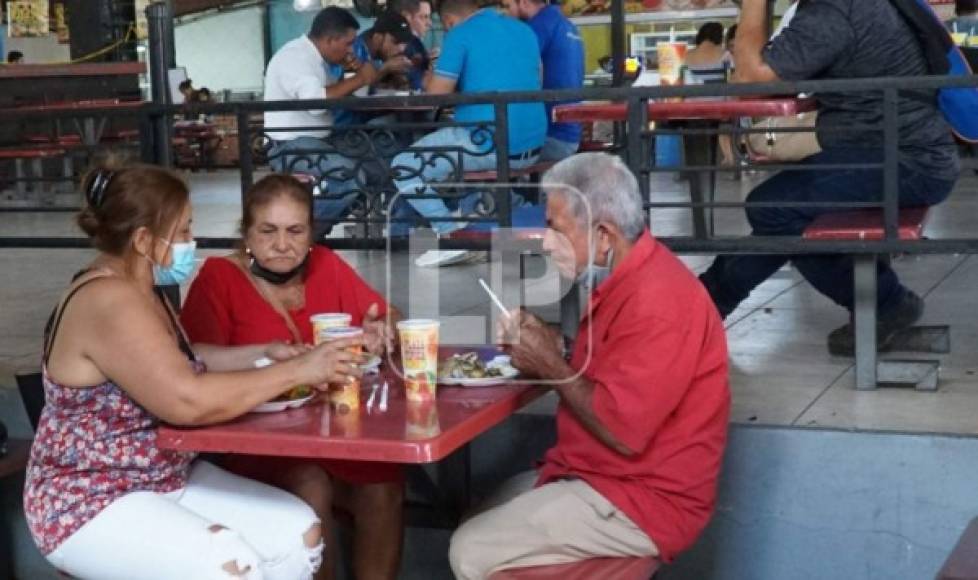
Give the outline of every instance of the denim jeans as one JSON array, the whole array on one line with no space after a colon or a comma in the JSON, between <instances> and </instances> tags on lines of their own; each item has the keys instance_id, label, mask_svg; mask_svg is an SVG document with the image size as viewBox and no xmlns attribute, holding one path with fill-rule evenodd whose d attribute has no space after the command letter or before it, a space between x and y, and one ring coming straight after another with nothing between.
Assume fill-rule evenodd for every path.
<instances>
[{"instance_id":1,"label":"denim jeans","mask_svg":"<svg viewBox=\"0 0 978 580\"><path fill-rule=\"evenodd\" d=\"M853 284L852 257L844 255L742 255L718 256L702 278L721 314L726 316L759 285L790 260L807 281L823 294L851 311L853 306ZM817 170L782 171L755 188L747 198L747 202L881 202L883 194L883 175L881 169ZM799 236L816 217L824 213L846 211L846 208L778 208L747 208L747 217L755 236ZM900 165L898 181L900 207L929 206L944 201L951 191L955 182L934 178ZM885 156L881 149L831 148L806 159L801 163L808 165L850 163L879 163ZM878 266L877 306L883 314L897 305L906 291L889 265L881 260Z\"/></svg>"},{"instance_id":2,"label":"denim jeans","mask_svg":"<svg viewBox=\"0 0 978 580\"><path fill-rule=\"evenodd\" d=\"M306 136L291 140L276 142L269 153L269 162L272 169L279 173L303 173L320 177L327 176L327 194L316 196L314 200L314 219L329 221L340 219L348 213L348 209L355 198L355 194L347 194L358 187L353 172L356 165L353 160L335 153L321 153L332 149L323 139Z\"/></svg>"},{"instance_id":3,"label":"denim jeans","mask_svg":"<svg viewBox=\"0 0 978 580\"><path fill-rule=\"evenodd\" d=\"M395 180L396 190L404 194L433 194L438 193L427 184L443 181L452 176L460 162L465 171L495 169L497 157L494 151L480 155L480 146L472 142L471 129L464 127L446 127L429 134L415 142L412 147L423 151L405 151L396 156L391 165L395 176L399 173L410 173L405 178ZM453 213L442 199L407 199L408 203L425 218L452 218ZM430 222L432 229L441 236L465 227L465 222L443 221ZM510 168L521 168L536 163L537 155L518 159L509 159ZM479 194L473 194L460 202L463 216L466 208L474 205ZM441 147L449 150L437 151ZM424 150L437 149L430 152Z\"/></svg>"}]
</instances>

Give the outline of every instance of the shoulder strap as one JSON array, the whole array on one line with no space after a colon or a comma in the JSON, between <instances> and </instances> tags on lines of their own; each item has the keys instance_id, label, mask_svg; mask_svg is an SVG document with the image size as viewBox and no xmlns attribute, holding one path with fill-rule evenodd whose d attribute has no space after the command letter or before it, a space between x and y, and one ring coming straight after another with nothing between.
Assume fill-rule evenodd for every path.
<instances>
[{"instance_id":1,"label":"shoulder strap","mask_svg":"<svg viewBox=\"0 0 978 580\"><path fill-rule=\"evenodd\" d=\"M50 316L45 326L43 336L44 346L42 360L46 365L63 316L69 301L75 296L75 294L85 286L94 281L112 275L111 273L105 273L85 280L70 290L60 305L55 307ZM87 269L79 272L71 279L73 283L92 270Z\"/></svg>"},{"instance_id":2,"label":"shoulder strap","mask_svg":"<svg viewBox=\"0 0 978 580\"><path fill-rule=\"evenodd\" d=\"M929 73L935 75L947 75L950 69L950 63L947 56L948 51L953 45L950 35L926 0L889 0L916 37L920 45L927 63Z\"/></svg>"},{"instance_id":3,"label":"shoulder strap","mask_svg":"<svg viewBox=\"0 0 978 580\"><path fill-rule=\"evenodd\" d=\"M173 308L162 287L156 286L153 291L161 301L170 321L171 327L178 341L178 346L183 354L192 362L197 362L197 357L175 315Z\"/></svg>"},{"instance_id":4,"label":"shoulder strap","mask_svg":"<svg viewBox=\"0 0 978 580\"><path fill-rule=\"evenodd\" d=\"M283 320L288 328L293 337L295 344L300 345L304 342L301 334L295 324L293 319L284 306L276 297L268 292L257 282L249 271L243 265L237 255L232 255L225 258L231 262L241 271L245 278L249 281L259 294L273 309Z\"/></svg>"}]
</instances>

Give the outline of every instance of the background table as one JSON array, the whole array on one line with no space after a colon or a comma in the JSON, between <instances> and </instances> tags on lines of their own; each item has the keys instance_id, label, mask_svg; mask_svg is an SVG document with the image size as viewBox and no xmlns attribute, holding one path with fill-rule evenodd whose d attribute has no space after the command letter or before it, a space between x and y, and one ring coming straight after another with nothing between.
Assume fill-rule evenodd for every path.
<instances>
[{"instance_id":1,"label":"background table","mask_svg":"<svg viewBox=\"0 0 978 580\"><path fill-rule=\"evenodd\" d=\"M764 98L726 98L706 100L664 101L651 101L647 103L648 120L677 122L691 128L716 130L720 122L747 117L789 116L813 110L816 106L814 99L791 97L768 97ZM554 107L552 114L555 122L623 121L627 120L627 104L604 102L567 104ZM716 136L707 132L683 135L684 153L684 165L700 168L717 166L717 147ZM691 203L702 204L715 198L716 174L715 170L698 170L689 172ZM712 232L708 225L707 210L701 205L694 205L692 215L694 237L701 238Z\"/></svg>"},{"instance_id":2,"label":"background table","mask_svg":"<svg viewBox=\"0 0 978 580\"><path fill-rule=\"evenodd\" d=\"M92 109L101 109L97 111L88 112L72 118L82 142L85 146L94 147L100 142L103 133L108 114L114 111L138 108L143 105L145 101L135 100L105 99L93 99L95 100L72 101L33 105L17 106L15 110L21 112L53 112Z\"/></svg>"}]
</instances>

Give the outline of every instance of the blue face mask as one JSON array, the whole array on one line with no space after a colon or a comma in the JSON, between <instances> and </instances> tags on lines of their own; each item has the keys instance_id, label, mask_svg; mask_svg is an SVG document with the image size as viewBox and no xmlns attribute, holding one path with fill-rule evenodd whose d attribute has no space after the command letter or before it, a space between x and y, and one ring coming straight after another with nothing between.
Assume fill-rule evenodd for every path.
<instances>
[{"instance_id":1,"label":"blue face mask","mask_svg":"<svg viewBox=\"0 0 978 580\"><path fill-rule=\"evenodd\" d=\"M592 246L589 257L589 262L577 279L577 283L585 287L588 291L592 291L608 278L611 274L611 264L613 263L614 253L614 249L609 249L606 259L607 266L599 266L594 263L596 251Z\"/></svg>"},{"instance_id":2,"label":"blue face mask","mask_svg":"<svg viewBox=\"0 0 978 580\"><path fill-rule=\"evenodd\" d=\"M154 281L157 286L170 285L181 285L188 281L194 270L196 264L195 255L196 241L173 243L163 239L171 248L172 256L172 264L166 267L153 263L153 269Z\"/></svg>"}]
</instances>

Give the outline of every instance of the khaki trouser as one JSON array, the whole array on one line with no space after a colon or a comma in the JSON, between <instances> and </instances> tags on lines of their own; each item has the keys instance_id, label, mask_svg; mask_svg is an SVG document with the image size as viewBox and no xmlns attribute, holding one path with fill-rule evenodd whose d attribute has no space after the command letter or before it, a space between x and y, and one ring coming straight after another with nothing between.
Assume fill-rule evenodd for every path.
<instances>
[{"instance_id":1,"label":"khaki trouser","mask_svg":"<svg viewBox=\"0 0 978 580\"><path fill-rule=\"evenodd\" d=\"M453 572L459 580L482 580L501 569L564 563L596 557L634 557L657 556L658 550L653 541L623 513L581 479L560 480L532 489L537 473L529 472L518 475L504 484L490 501L488 508L460 526L452 536L449 556Z\"/></svg>"}]
</instances>

